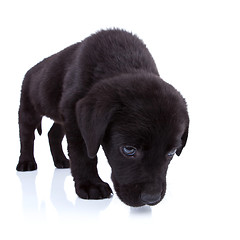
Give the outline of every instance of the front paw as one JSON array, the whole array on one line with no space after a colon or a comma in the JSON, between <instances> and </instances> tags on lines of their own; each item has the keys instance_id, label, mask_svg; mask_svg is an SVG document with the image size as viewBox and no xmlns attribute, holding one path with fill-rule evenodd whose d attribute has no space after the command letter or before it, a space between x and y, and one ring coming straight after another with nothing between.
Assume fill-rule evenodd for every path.
<instances>
[{"instance_id":1,"label":"front paw","mask_svg":"<svg viewBox=\"0 0 240 240\"><path fill-rule=\"evenodd\" d=\"M99 199L110 198L112 195L112 191L108 184L104 182L99 180L95 181L91 181L91 180L89 181L75 181L75 189L77 194L80 198L87 199Z\"/></svg>"},{"instance_id":2,"label":"front paw","mask_svg":"<svg viewBox=\"0 0 240 240\"><path fill-rule=\"evenodd\" d=\"M16 168L17 171L33 171L37 169L37 165L35 161L26 161L20 162L20 160Z\"/></svg>"}]
</instances>

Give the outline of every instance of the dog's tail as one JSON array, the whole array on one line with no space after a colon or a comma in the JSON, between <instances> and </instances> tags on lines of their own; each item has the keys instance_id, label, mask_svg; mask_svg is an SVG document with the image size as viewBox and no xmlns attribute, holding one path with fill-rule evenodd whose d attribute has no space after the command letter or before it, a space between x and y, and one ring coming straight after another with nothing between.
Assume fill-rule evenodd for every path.
<instances>
[{"instance_id":1,"label":"dog's tail","mask_svg":"<svg viewBox=\"0 0 240 240\"><path fill-rule=\"evenodd\" d=\"M41 136L42 132L41 120L39 124L37 127L38 134Z\"/></svg>"}]
</instances>

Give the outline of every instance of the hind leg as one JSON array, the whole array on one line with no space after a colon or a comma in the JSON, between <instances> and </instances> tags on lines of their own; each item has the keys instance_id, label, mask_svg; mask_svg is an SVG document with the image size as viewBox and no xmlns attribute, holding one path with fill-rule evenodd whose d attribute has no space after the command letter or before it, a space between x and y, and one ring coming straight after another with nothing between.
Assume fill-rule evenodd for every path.
<instances>
[{"instance_id":1,"label":"hind leg","mask_svg":"<svg viewBox=\"0 0 240 240\"><path fill-rule=\"evenodd\" d=\"M48 134L50 148L54 163L55 167L58 168L69 168L70 166L69 160L66 158L63 152L61 142L62 144L62 140L65 134L62 125L55 123L54 123L50 130Z\"/></svg>"},{"instance_id":2,"label":"hind leg","mask_svg":"<svg viewBox=\"0 0 240 240\"><path fill-rule=\"evenodd\" d=\"M19 113L19 129L21 148L20 153L19 162L16 168L19 171L30 171L35 170L37 169L37 165L35 161L33 152L34 150L34 141L35 137L34 132L41 122L41 116L36 113L34 109L29 102L30 101L22 101L20 106Z\"/></svg>"}]
</instances>

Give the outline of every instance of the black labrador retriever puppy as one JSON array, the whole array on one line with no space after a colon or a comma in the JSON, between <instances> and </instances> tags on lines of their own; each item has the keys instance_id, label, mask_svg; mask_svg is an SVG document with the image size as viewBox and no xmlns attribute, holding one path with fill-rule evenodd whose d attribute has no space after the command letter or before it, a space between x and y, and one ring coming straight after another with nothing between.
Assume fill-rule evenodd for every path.
<instances>
[{"instance_id":1,"label":"black labrador retriever puppy","mask_svg":"<svg viewBox=\"0 0 240 240\"><path fill-rule=\"evenodd\" d=\"M97 153L101 144L112 169L112 178L117 195L125 203L131 206L154 205L158 203L163 199L166 189L166 174L168 166L175 153L179 156L186 143L188 134L189 119L185 100L175 88L161 79L154 61L144 43L137 36L122 30L115 29L101 31L70 47L44 60L29 70L26 74L22 86L19 114L19 120L21 151L17 171L30 171L38 168L33 155L35 128L41 135L41 120L44 115L52 119L54 123L48 134L50 147L54 163L57 168L66 168L70 165L77 195L84 199L96 199L109 198L112 194L109 185L100 179L97 169ZM63 138L66 133L70 162L64 155L61 144Z\"/></svg>"}]
</instances>

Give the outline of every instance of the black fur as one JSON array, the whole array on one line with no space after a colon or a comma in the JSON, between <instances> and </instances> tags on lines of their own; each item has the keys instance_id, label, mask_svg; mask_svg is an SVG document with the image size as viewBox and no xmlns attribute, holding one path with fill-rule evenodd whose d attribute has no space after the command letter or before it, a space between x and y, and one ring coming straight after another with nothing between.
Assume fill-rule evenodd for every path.
<instances>
[{"instance_id":1,"label":"black fur","mask_svg":"<svg viewBox=\"0 0 240 240\"><path fill-rule=\"evenodd\" d=\"M65 132L67 138L71 169L75 184L76 192L79 197L87 199L98 199L111 197L112 192L108 184L103 182L100 178L97 171L97 152L101 144L112 169L112 178L116 192L122 201L131 206L154 205L161 201L165 194L166 188L166 174L169 163L172 157L169 152L180 154L187 141L189 121L186 104L181 94L170 85L161 79L153 59L143 42L136 36L121 30L106 30L97 33L76 44L71 46L41 62L28 71L23 82L19 113L21 151L17 171L34 171L37 167L33 154L34 134L36 128L41 135L41 122L42 116L47 116L55 121L48 135L52 157L57 168L69 168L69 162L63 153L61 143ZM133 156L128 156L123 152L124 146L132 146L136 150Z\"/></svg>"}]
</instances>

